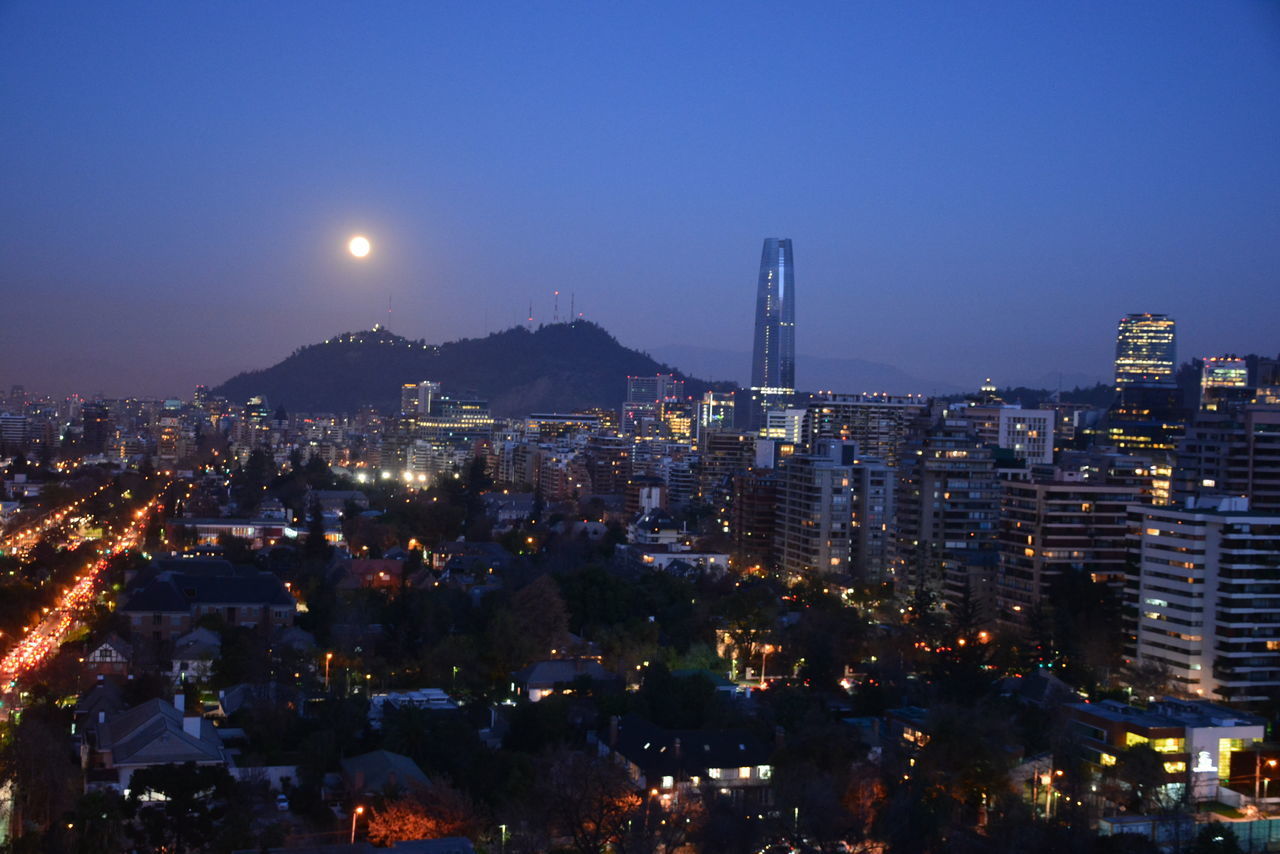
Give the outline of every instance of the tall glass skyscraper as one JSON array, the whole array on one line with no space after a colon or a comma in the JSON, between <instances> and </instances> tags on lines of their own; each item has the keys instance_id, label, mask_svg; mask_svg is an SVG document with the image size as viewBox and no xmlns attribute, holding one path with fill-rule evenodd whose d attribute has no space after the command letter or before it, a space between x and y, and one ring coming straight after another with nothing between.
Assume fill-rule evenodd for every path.
<instances>
[{"instance_id":1,"label":"tall glass skyscraper","mask_svg":"<svg viewBox=\"0 0 1280 854\"><path fill-rule=\"evenodd\" d=\"M751 383L752 404L749 408L750 426L754 428L763 424L763 412L772 405L786 405L795 392L795 303L793 250L791 239L768 238L764 242L758 281Z\"/></svg>"},{"instance_id":2,"label":"tall glass skyscraper","mask_svg":"<svg viewBox=\"0 0 1280 854\"><path fill-rule=\"evenodd\" d=\"M1169 385L1173 383L1176 364L1175 337L1175 321L1165 314L1128 314L1118 322L1115 367L1115 382L1118 390L1130 385Z\"/></svg>"}]
</instances>

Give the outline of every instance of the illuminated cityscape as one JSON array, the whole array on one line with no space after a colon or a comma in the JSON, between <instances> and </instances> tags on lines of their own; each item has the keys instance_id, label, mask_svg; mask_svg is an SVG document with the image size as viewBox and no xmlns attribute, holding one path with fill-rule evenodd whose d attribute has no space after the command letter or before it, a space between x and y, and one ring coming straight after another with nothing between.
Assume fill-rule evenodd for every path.
<instances>
[{"instance_id":1,"label":"illuminated cityscape","mask_svg":"<svg viewBox=\"0 0 1280 854\"><path fill-rule=\"evenodd\" d=\"M0 853L94 854L1223 854L1280 851L1280 218L1280 74L1275 10L1265 4L809 4L791 7L294 3L131 6L16 0L0 8L0 257Z\"/></svg>"}]
</instances>

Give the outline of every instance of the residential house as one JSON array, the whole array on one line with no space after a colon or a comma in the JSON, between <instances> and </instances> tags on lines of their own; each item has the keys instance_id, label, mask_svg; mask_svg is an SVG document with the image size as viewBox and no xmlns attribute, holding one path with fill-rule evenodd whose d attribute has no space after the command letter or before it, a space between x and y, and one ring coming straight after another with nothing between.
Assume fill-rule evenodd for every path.
<instances>
[{"instance_id":1,"label":"residential house","mask_svg":"<svg viewBox=\"0 0 1280 854\"><path fill-rule=\"evenodd\" d=\"M676 799L696 793L705 788L741 804L766 805L771 802L772 756L778 745L747 730L667 730L635 715L629 715L621 719L612 718L606 740L599 744L601 755L611 755L624 766L639 788L657 792L662 799Z\"/></svg>"},{"instance_id":2,"label":"residential house","mask_svg":"<svg viewBox=\"0 0 1280 854\"><path fill-rule=\"evenodd\" d=\"M227 765L227 754L213 725L194 711L184 711L182 694L171 703L157 698L114 715L104 714L102 720L92 722L86 729L81 750L82 763L87 772L88 788L115 788L123 792L128 790L131 777L137 770L151 766L192 762L199 765Z\"/></svg>"},{"instance_id":3,"label":"residential house","mask_svg":"<svg viewBox=\"0 0 1280 854\"><path fill-rule=\"evenodd\" d=\"M129 619L132 638L159 642L173 641L191 631L202 616L218 616L228 625L267 630L292 624L297 607L296 601L277 576L269 572L238 571L228 575L210 575L166 570L134 592L119 610Z\"/></svg>"}]
</instances>

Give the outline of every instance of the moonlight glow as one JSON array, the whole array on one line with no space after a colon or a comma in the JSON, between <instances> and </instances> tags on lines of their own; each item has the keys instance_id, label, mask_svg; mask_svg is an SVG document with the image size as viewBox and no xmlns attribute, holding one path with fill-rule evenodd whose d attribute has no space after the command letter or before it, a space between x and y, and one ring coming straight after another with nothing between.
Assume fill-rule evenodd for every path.
<instances>
[{"instance_id":1,"label":"moonlight glow","mask_svg":"<svg viewBox=\"0 0 1280 854\"><path fill-rule=\"evenodd\" d=\"M348 250L355 258L364 258L371 252L371 244L367 237L358 235L351 238L348 244Z\"/></svg>"}]
</instances>

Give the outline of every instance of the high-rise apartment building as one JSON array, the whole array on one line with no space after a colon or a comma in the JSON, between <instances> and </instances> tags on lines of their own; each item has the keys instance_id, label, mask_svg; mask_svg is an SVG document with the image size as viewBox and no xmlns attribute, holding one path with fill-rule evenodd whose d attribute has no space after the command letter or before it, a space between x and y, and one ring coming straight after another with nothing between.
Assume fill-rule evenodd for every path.
<instances>
[{"instance_id":1,"label":"high-rise apartment building","mask_svg":"<svg viewBox=\"0 0 1280 854\"><path fill-rule=\"evenodd\" d=\"M792 244L790 239L768 238L764 242L758 280L751 382L751 401L748 426L753 429L761 426L764 410L788 404L795 391L795 292Z\"/></svg>"},{"instance_id":2,"label":"high-rise apartment building","mask_svg":"<svg viewBox=\"0 0 1280 854\"><path fill-rule=\"evenodd\" d=\"M776 520L775 512L777 499L778 470L770 468L752 468L733 477L733 492L730 511L734 566L739 571L750 570L757 567L767 570L774 567L774 535Z\"/></svg>"},{"instance_id":3,"label":"high-rise apartment building","mask_svg":"<svg viewBox=\"0 0 1280 854\"><path fill-rule=\"evenodd\" d=\"M856 457L856 445L850 443L823 439L812 454L790 456L779 467L774 545L780 570L796 575L842 575L849 572L851 512L850 497L852 482L850 465Z\"/></svg>"},{"instance_id":4,"label":"high-rise apartment building","mask_svg":"<svg viewBox=\"0 0 1280 854\"><path fill-rule=\"evenodd\" d=\"M1069 573L1088 576L1094 582L1113 584L1118 594L1123 590L1128 559L1128 533L1127 506L1142 499L1139 483L1115 484L1102 475L1090 477L1088 472L1055 470L1049 476L1028 482L1008 481L1002 482L997 589L1000 619L1023 626L1035 608L1047 598L1056 579Z\"/></svg>"},{"instance_id":5,"label":"high-rise apartment building","mask_svg":"<svg viewBox=\"0 0 1280 854\"><path fill-rule=\"evenodd\" d=\"M891 467L896 466L914 425L929 412L927 398L913 395L851 394L820 393L808 401L802 426L802 440L806 447L815 447L818 440L826 438L855 442L861 454L883 461Z\"/></svg>"},{"instance_id":6,"label":"high-rise apartment building","mask_svg":"<svg viewBox=\"0 0 1280 854\"><path fill-rule=\"evenodd\" d=\"M968 421L946 413L921 437L906 446L898 470L894 567L900 594L918 591L940 597L953 607L965 600L989 604L994 597L995 551L1000 492L993 448L976 438Z\"/></svg>"},{"instance_id":7,"label":"high-rise apartment building","mask_svg":"<svg viewBox=\"0 0 1280 854\"><path fill-rule=\"evenodd\" d=\"M1280 697L1280 623L1275 619L1280 610L1280 515L1252 512L1245 498L1226 498L1203 503L1192 501L1185 507L1143 508L1136 514L1137 572L1130 580L1136 605L1136 653L1139 661L1163 665L1179 692L1240 702L1262 702Z\"/></svg>"},{"instance_id":8,"label":"high-rise apartment building","mask_svg":"<svg viewBox=\"0 0 1280 854\"><path fill-rule=\"evenodd\" d=\"M1280 406L1245 404L1197 413L1178 445L1175 459L1173 485L1175 499L1181 502L1192 497L1247 497L1253 510L1264 512L1280 512Z\"/></svg>"},{"instance_id":9,"label":"high-rise apartment building","mask_svg":"<svg viewBox=\"0 0 1280 854\"><path fill-rule=\"evenodd\" d=\"M999 410L997 424L997 446L1012 452L1015 457L1030 464L1052 464L1055 448L1054 429L1058 414L1051 410L1035 410L1007 407Z\"/></svg>"},{"instance_id":10,"label":"high-rise apartment building","mask_svg":"<svg viewBox=\"0 0 1280 854\"><path fill-rule=\"evenodd\" d=\"M896 482L896 470L879 459L859 457L850 463L850 505L851 513L850 546L850 574L864 583L873 584L889 581L892 576L892 552L895 514L894 509Z\"/></svg>"},{"instance_id":11,"label":"high-rise apartment building","mask_svg":"<svg viewBox=\"0 0 1280 854\"><path fill-rule=\"evenodd\" d=\"M105 453L107 445L112 429L109 411L107 405L101 402L85 403L81 409L82 421L82 438L85 454L98 455Z\"/></svg>"},{"instance_id":12,"label":"high-rise apartment building","mask_svg":"<svg viewBox=\"0 0 1280 854\"><path fill-rule=\"evenodd\" d=\"M1175 321L1166 315L1143 313L1127 315L1119 321L1116 341L1115 384L1119 390L1130 384L1152 385L1173 384L1176 366Z\"/></svg>"}]
</instances>

